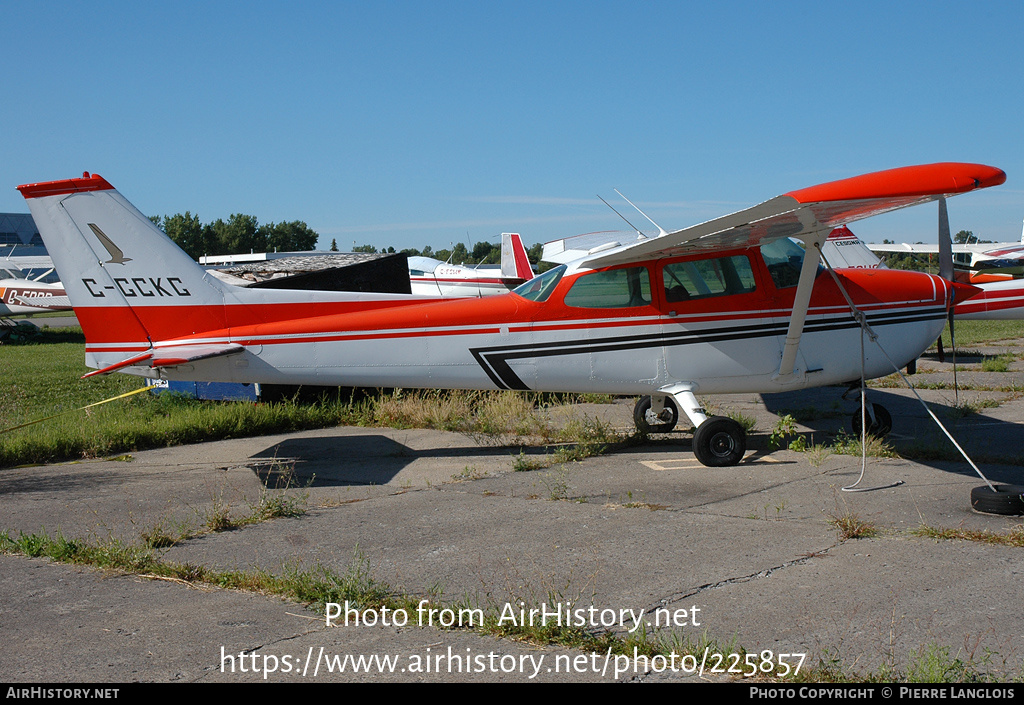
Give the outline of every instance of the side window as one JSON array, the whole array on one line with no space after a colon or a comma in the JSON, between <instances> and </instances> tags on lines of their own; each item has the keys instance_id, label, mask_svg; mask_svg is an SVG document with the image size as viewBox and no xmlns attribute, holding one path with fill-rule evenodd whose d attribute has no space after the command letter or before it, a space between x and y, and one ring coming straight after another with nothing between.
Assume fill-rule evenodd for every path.
<instances>
[{"instance_id":1,"label":"side window","mask_svg":"<svg viewBox=\"0 0 1024 705\"><path fill-rule=\"evenodd\" d=\"M649 275L646 267L632 267L591 273L579 277L564 297L564 303L568 306L584 308L624 308L650 305L651 295Z\"/></svg>"},{"instance_id":2,"label":"side window","mask_svg":"<svg viewBox=\"0 0 1024 705\"><path fill-rule=\"evenodd\" d=\"M791 239L783 238L761 247L761 253L776 288L781 289L797 286L804 258L804 249Z\"/></svg>"},{"instance_id":3,"label":"side window","mask_svg":"<svg viewBox=\"0 0 1024 705\"><path fill-rule=\"evenodd\" d=\"M745 256L733 256L728 257L672 263L664 266L663 275L666 301L670 303L719 296L753 292L755 288L755 282L749 259Z\"/></svg>"}]
</instances>

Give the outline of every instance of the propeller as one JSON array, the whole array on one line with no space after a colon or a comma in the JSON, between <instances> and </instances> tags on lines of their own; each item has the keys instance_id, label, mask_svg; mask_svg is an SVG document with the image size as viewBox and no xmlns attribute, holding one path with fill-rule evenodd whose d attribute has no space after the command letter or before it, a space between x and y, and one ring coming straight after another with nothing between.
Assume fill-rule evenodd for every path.
<instances>
[{"instance_id":1,"label":"propeller","mask_svg":"<svg viewBox=\"0 0 1024 705\"><path fill-rule=\"evenodd\" d=\"M940 197L938 203L938 237L939 259L939 275L952 285L954 281L954 267L952 255L952 244L945 197ZM956 301L956 288L951 286L952 290L951 295L952 299L948 314L948 322L950 333L953 367L955 404L959 405L957 376L954 313ZM945 360L941 335L938 341L938 350L940 362Z\"/></svg>"}]
</instances>

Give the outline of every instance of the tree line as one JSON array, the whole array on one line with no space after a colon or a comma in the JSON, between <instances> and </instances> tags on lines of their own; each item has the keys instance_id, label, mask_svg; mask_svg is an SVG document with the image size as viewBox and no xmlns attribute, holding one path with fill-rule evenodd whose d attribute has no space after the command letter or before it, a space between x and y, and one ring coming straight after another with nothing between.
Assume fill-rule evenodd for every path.
<instances>
[{"instance_id":1,"label":"tree line","mask_svg":"<svg viewBox=\"0 0 1024 705\"><path fill-rule=\"evenodd\" d=\"M226 220L218 219L210 223L202 223L198 216L188 212L149 218L195 261L205 255L225 255L255 252L294 252L314 250L320 235L301 220L260 225L255 215L233 214ZM501 245L478 241L471 249L461 242L448 249L435 250L429 245L420 250L412 248L397 251L394 247L380 248L367 244L352 247L352 252L377 253L403 253L409 256L422 256L460 264L500 264ZM539 243L528 249L528 257L534 265L538 264L544 246ZM336 239L330 245L330 251L339 251Z\"/></svg>"},{"instance_id":2,"label":"tree line","mask_svg":"<svg viewBox=\"0 0 1024 705\"><path fill-rule=\"evenodd\" d=\"M500 264L501 258L501 245L487 242L478 242L470 249L465 243L457 243L450 249L443 249L435 250L429 245L420 250L413 247L396 251L411 256L419 256L428 257L442 261L450 261L454 264L476 265L481 264ZM379 250L373 245L363 244L352 248L352 252L378 253L396 253L395 247L390 247ZM542 254L543 244L538 242L527 250L527 256L532 264L537 265ZM336 248L336 242L332 242L332 250Z\"/></svg>"},{"instance_id":3,"label":"tree line","mask_svg":"<svg viewBox=\"0 0 1024 705\"><path fill-rule=\"evenodd\" d=\"M168 216L152 216L151 220L191 257L197 260L204 255L239 254L253 252L294 251L307 251L315 248L319 235L302 221L260 224L255 216L233 213L228 220L218 219L211 223L203 224L198 216L187 212Z\"/></svg>"}]
</instances>

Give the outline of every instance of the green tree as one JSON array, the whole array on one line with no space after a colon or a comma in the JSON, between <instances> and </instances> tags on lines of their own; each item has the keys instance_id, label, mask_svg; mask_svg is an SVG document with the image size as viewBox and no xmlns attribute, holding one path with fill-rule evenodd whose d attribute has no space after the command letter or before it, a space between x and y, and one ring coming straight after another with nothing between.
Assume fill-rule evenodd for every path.
<instances>
[{"instance_id":1,"label":"green tree","mask_svg":"<svg viewBox=\"0 0 1024 705\"><path fill-rule=\"evenodd\" d=\"M164 216L162 223L162 228L167 235L192 258L198 260L202 255L216 254L217 244L212 235L212 231L202 224L198 216L187 211L183 214L179 213L171 216Z\"/></svg>"},{"instance_id":2,"label":"green tree","mask_svg":"<svg viewBox=\"0 0 1024 705\"><path fill-rule=\"evenodd\" d=\"M330 251L335 252L339 252L337 244L336 239L332 239L331 245L330 247Z\"/></svg>"},{"instance_id":3,"label":"green tree","mask_svg":"<svg viewBox=\"0 0 1024 705\"><path fill-rule=\"evenodd\" d=\"M256 239L263 238L265 242L265 246L268 251L281 252L294 252L312 250L315 246L319 235L307 226L306 222L298 221L272 223L259 227Z\"/></svg>"},{"instance_id":4,"label":"green tree","mask_svg":"<svg viewBox=\"0 0 1024 705\"><path fill-rule=\"evenodd\" d=\"M232 214L227 222L219 218L210 225L221 254L236 254L254 252L263 252L267 250L265 234L259 232L258 220L253 216L242 214Z\"/></svg>"}]
</instances>

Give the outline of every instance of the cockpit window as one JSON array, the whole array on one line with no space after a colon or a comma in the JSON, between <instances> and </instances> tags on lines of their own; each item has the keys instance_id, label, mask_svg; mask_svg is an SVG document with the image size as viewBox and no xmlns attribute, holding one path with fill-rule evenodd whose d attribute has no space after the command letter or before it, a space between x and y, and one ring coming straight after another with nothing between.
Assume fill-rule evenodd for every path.
<instances>
[{"instance_id":1,"label":"cockpit window","mask_svg":"<svg viewBox=\"0 0 1024 705\"><path fill-rule=\"evenodd\" d=\"M562 277L566 269L566 265L560 265L530 280L513 290L514 293L526 299L537 302L545 302Z\"/></svg>"},{"instance_id":2,"label":"cockpit window","mask_svg":"<svg viewBox=\"0 0 1024 705\"><path fill-rule=\"evenodd\" d=\"M577 279L565 296L564 303L568 306L584 308L625 308L649 305L651 301L650 279L646 267L633 267L604 271L593 272L582 276Z\"/></svg>"},{"instance_id":3,"label":"cockpit window","mask_svg":"<svg viewBox=\"0 0 1024 705\"><path fill-rule=\"evenodd\" d=\"M781 289L797 286L804 256L804 249L791 239L783 238L761 247L761 253L776 288Z\"/></svg>"},{"instance_id":4,"label":"cockpit window","mask_svg":"<svg viewBox=\"0 0 1024 705\"><path fill-rule=\"evenodd\" d=\"M749 259L744 255L671 263L664 267L663 273L666 301L670 303L719 296L753 292L755 288L755 282Z\"/></svg>"}]
</instances>

